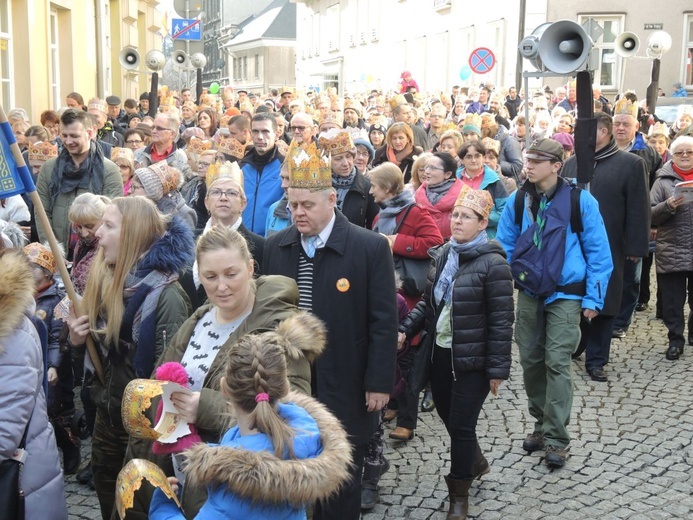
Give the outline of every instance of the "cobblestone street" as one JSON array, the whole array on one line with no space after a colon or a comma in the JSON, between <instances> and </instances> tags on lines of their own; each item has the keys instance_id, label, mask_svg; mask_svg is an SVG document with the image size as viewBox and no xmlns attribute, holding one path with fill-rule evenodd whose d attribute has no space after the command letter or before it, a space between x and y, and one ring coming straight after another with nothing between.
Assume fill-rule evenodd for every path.
<instances>
[{"instance_id":1,"label":"cobblestone street","mask_svg":"<svg viewBox=\"0 0 693 520\"><path fill-rule=\"evenodd\" d=\"M487 399L478 430L480 443L491 465L491 472L472 485L469 517L487 520L552 518L571 519L683 519L693 517L693 480L691 476L693 425L693 380L690 376L693 363L693 354L687 350L679 361L667 361L664 356L667 344L665 328L652 309L636 315L626 338L613 341L608 383L593 383L584 372L582 360L574 361L575 397L570 429L574 437L566 467L552 472L543 464L543 451L528 455L521 449L521 442L533 426L528 413L516 347L511 380L502 386L498 398ZM448 441L441 422L435 413L421 413L415 439L405 444L388 441L385 453L393 465L381 481L381 503L362 517L366 520L391 519L445 519L447 492L443 478L448 469ZM70 518L80 519L100 518L95 493L76 482L73 476L68 478L67 489ZM87 456L90 449L86 442L82 452Z\"/></svg>"}]
</instances>

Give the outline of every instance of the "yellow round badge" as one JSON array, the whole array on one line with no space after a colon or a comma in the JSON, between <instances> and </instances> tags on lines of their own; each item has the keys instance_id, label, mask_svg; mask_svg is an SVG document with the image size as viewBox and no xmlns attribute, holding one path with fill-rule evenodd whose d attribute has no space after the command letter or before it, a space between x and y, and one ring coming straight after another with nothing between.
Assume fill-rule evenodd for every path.
<instances>
[{"instance_id":1,"label":"yellow round badge","mask_svg":"<svg viewBox=\"0 0 693 520\"><path fill-rule=\"evenodd\" d=\"M337 281L336 286L339 292L346 292L350 289L350 284L349 280L345 278L342 278Z\"/></svg>"}]
</instances>

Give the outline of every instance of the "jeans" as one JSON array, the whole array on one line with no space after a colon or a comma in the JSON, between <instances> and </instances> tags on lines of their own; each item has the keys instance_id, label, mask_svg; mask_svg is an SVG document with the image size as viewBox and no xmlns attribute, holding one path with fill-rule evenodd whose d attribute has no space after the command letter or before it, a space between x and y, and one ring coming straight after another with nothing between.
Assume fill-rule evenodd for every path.
<instances>
[{"instance_id":1,"label":"jeans","mask_svg":"<svg viewBox=\"0 0 693 520\"><path fill-rule=\"evenodd\" d=\"M543 434L546 444L564 447L570 443L570 437L567 428L569 422L573 399L572 356L580 341L580 329L581 301L562 299L556 300L548 305L521 292L517 301L517 316L515 326L515 339L518 346L530 413L535 419L534 432Z\"/></svg>"},{"instance_id":2,"label":"jeans","mask_svg":"<svg viewBox=\"0 0 693 520\"><path fill-rule=\"evenodd\" d=\"M477 456L477 443L476 428L481 409L490 390L489 378L484 371L474 371L458 372L453 380L451 350L444 349L435 345L430 375L432 392L438 414L446 427L451 439L450 455L451 459L450 478L466 480L475 478L472 468Z\"/></svg>"},{"instance_id":3,"label":"jeans","mask_svg":"<svg viewBox=\"0 0 693 520\"><path fill-rule=\"evenodd\" d=\"M622 300L619 313L614 322L614 328L627 330L631 324L634 311L639 298L643 262L640 258L636 263L626 258L624 267L623 280Z\"/></svg>"}]
</instances>

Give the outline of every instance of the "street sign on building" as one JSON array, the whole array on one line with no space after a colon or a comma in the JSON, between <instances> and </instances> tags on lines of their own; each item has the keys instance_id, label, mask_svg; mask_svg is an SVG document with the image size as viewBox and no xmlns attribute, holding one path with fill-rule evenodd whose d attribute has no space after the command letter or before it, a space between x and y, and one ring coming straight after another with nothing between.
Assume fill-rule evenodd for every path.
<instances>
[{"instance_id":1,"label":"street sign on building","mask_svg":"<svg viewBox=\"0 0 693 520\"><path fill-rule=\"evenodd\" d=\"M485 74L491 71L495 64L495 55L489 48L481 47L472 51L469 60L469 65L473 72L479 74Z\"/></svg>"},{"instance_id":2,"label":"street sign on building","mask_svg":"<svg viewBox=\"0 0 693 520\"><path fill-rule=\"evenodd\" d=\"M201 19L179 19L177 18L172 20L172 27L171 34L174 41L178 40L181 41L201 41Z\"/></svg>"}]
</instances>

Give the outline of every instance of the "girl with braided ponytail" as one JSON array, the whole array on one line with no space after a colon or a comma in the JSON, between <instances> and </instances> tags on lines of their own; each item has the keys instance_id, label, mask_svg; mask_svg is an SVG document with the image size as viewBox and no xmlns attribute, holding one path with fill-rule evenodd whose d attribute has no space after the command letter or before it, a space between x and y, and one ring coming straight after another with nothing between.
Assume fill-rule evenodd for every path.
<instances>
[{"instance_id":1,"label":"girl with braided ponytail","mask_svg":"<svg viewBox=\"0 0 693 520\"><path fill-rule=\"evenodd\" d=\"M220 382L221 391L230 405L237 424L226 432L219 445L198 444L184 453L187 457L185 487L207 487L208 499L195 518L200 520L224 518L263 519L306 519L306 505L329 498L349 478L350 450L346 435L339 422L324 406L312 398L289 390L290 386L287 376L287 352L292 352L291 329L281 328L275 331L246 335L230 348L225 373ZM160 490L155 490L149 514L150 520L176 520L186 518L174 502L166 497ZM318 320L307 314L299 314L300 318L292 329ZM178 481L171 476L170 482L176 487Z\"/></svg>"}]
</instances>

